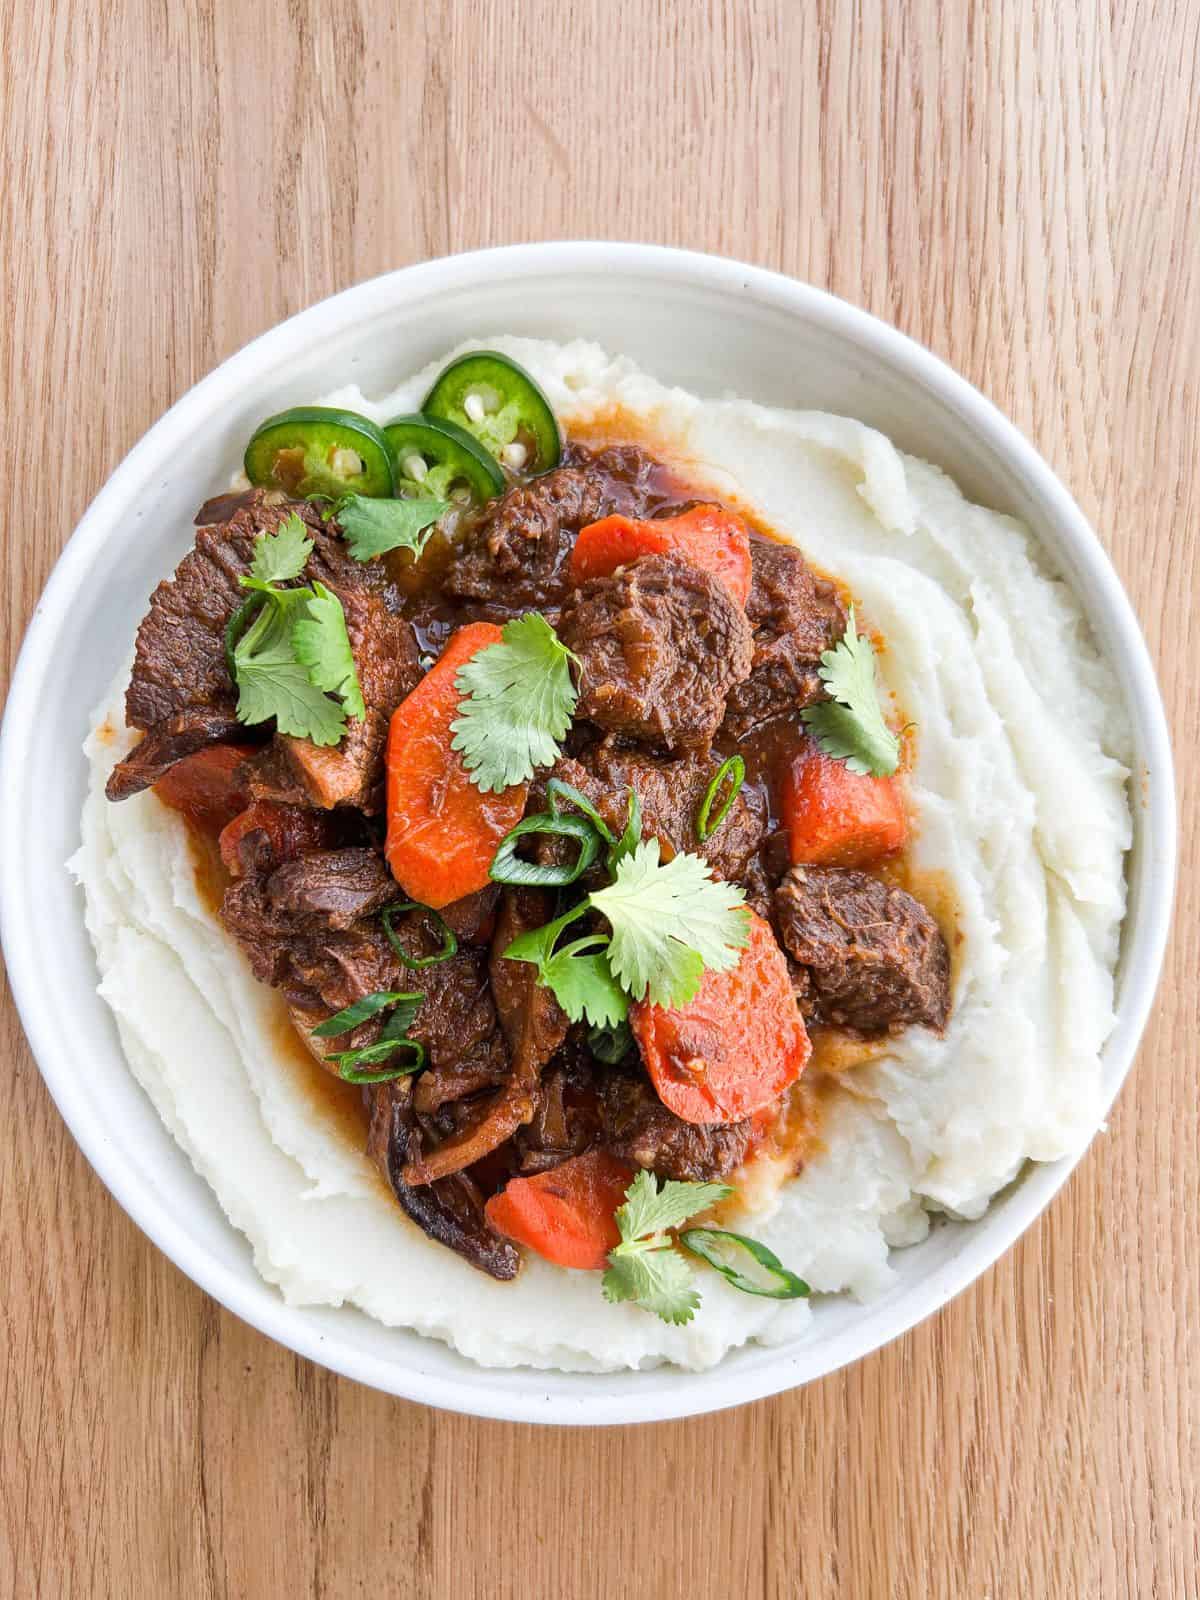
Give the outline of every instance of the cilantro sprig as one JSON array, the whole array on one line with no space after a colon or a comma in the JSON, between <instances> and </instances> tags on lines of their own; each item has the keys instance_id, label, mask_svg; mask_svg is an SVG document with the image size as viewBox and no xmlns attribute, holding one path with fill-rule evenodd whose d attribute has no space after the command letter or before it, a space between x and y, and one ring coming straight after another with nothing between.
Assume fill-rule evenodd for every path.
<instances>
[{"instance_id":1,"label":"cilantro sprig","mask_svg":"<svg viewBox=\"0 0 1200 1600\"><path fill-rule=\"evenodd\" d=\"M332 513L342 532L352 557L362 563L397 549L411 549L415 561L419 559L437 522L450 508L450 502L434 498L390 499L348 494L336 503Z\"/></svg>"},{"instance_id":2,"label":"cilantro sprig","mask_svg":"<svg viewBox=\"0 0 1200 1600\"><path fill-rule=\"evenodd\" d=\"M833 649L822 653L819 674L831 699L803 708L801 715L825 755L842 760L857 775L883 777L896 772L900 757L900 742L884 718L877 691L874 650L869 637L857 633L854 607L850 606L845 634Z\"/></svg>"},{"instance_id":3,"label":"cilantro sprig","mask_svg":"<svg viewBox=\"0 0 1200 1600\"><path fill-rule=\"evenodd\" d=\"M340 599L321 583L289 588L277 587L300 577L314 546L304 523L294 512L283 520L276 532L257 539L250 570L238 580L258 607L251 621L246 606L237 613L226 645L238 693L237 718L247 726L273 720L280 733L309 739L320 747L338 745L346 729L347 716L365 717L365 708Z\"/></svg>"},{"instance_id":4,"label":"cilantro sprig","mask_svg":"<svg viewBox=\"0 0 1200 1600\"><path fill-rule=\"evenodd\" d=\"M630 998L662 1006L683 1006L694 998L706 969L727 970L736 966L749 937L749 917L741 887L714 879L706 861L684 852L663 864L657 838L638 842L614 864L612 884L594 892L553 921L519 936L504 952L505 958L534 963L539 984L551 989L570 1018L602 1028L614 1027L626 1017ZM593 933L558 949L558 938L569 925L588 913L599 913L608 921L609 934Z\"/></svg>"},{"instance_id":5,"label":"cilantro sprig","mask_svg":"<svg viewBox=\"0 0 1200 1600\"><path fill-rule=\"evenodd\" d=\"M675 1246L680 1243L690 1255L704 1260L741 1292L777 1299L807 1298L810 1287L784 1266L769 1248L743 1236L712 1228L691 1228L677 1234L684 1224L736 1192L725 1183L666 1180L661 1186L653 1173L643 1170L634 1178L614 1216L621 1240L608 1255L608 1266L602 1281L602 1292L609 1302L632 1302L672 1325L687 1325L702 1302L689 1261Z\"/></svg>"},{"instance_id":6,"label":"cilantro sprig","mask_svg":"<svg viewBox=\"0 0 1200 1600\"><path fill-rule=\"evenodd\" d=\"M457 719L451 724L453 748L459 751L472 782L483 792L498 792L531 778L536 767L551 765L559 755L559 742L569 730L578 695L569 670L574 657L541 614L532 611L504 625L501 640L479 651L460 670L454 683L462 698Z\"/></svg>"}]
</instances>

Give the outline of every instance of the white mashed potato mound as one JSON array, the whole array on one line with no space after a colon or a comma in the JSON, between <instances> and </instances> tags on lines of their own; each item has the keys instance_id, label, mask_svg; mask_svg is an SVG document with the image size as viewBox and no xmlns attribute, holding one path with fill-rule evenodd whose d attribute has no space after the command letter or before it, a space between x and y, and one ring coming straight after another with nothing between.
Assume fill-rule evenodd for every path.
<instances>
[{"instance_id":1,"label":"white mashed potato mound","mask_svg":"<svg viewBox=\"0 0 1200 1600\"><path fill-rule=\"evenodd\" d=\"M1129 742L1114 678L1095 650L1074 595L1045 571L1033 539L1017 521L970 504L938 469L897 452L884 436L849 418L704 399L664 386L593 344L489 340L532 371L567 428L619 411L635 418L696 478L750 506L850 589L888 645L879 662L886 686L920 725L910 791L918 823L915 864L944 873L958 904L959 935L952 1016L944 1037L912 1027L851 1076L828 1102L821 1152L753 1217L753 1232L821 1293L877 1296L893 1279L888 1250L923 1239L931 1210L975 1219L1028 1158L1047 1161L1076 1150L1097 1121L1101 1049L1112 1024L1113 973L1125 900L1123 857L1132 837L1127 792ZM123 672L86 746L92 774L74 870L83 886L102 982L133 1072L233 1224L250 1240L258 1270L294 1305L355 1305L382 1322L439 1338L481 1364L602 1371L672 1363L703 1369L748 1340L775 1343L804 1334L810 1308L741 1295L703 1268L703 1306L687 1328L601 1298L598 1275L561 1270L530 1256L515 1283L497 1283L422 1235L272 1050L278 999L259 986L199 894L182 821L150 793L110 806L102 793L109 769L136 739L123 729ZM324 398L382 421L417 408L444 357L385 397L371 400L350 387Z\"/></svg>"}]
</instances>

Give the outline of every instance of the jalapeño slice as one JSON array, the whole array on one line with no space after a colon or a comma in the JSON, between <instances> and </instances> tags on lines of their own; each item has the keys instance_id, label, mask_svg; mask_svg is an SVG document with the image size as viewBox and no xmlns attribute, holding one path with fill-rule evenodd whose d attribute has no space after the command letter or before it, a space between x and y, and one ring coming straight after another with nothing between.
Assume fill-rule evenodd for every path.
<instances>
[{"instance_id":1,"label":"jalape\u00f1o slice","mask_svg":"<svg viewBox=\"0 0 1200 1600\"><path fill-rule=\"evenodd\" d=\"M415 414L394 419L383 430L391 451L397 496L431 496L457 503L480 504L504 492L505 480L495 460L465 431L451 422Z\"/></svg>"},{"instance_id":2,"label":"jalape\u00f1o slice","mask_svg":"<svg viewBox=\"0 0 1200 1600\"><path fill-rule=\"evenodd\" d=\"M253 485L283 490L295 497L319 495L335 498L351 493L372 497L386 497L394 494L391 456L386 439L375 424L355 413L326 407L302 407L286 411L263 421L252 436L245 452L244 468Z\"/></svg>"},{"instance_id":3,"label":"jalape\u00f1o slice","mask_svg":"<svg viewBox=\"0 0 1200 1600\"><path fill-rule=\"evenodd\" d=\"M561 433L554 412L534 379L520 365L496 351L470 352L449 365L436 380L422 407L424 415L445 419L467 430L510 471L527 475L542 474L558 464L562 451Z\"/></svg>"}]
</instances>

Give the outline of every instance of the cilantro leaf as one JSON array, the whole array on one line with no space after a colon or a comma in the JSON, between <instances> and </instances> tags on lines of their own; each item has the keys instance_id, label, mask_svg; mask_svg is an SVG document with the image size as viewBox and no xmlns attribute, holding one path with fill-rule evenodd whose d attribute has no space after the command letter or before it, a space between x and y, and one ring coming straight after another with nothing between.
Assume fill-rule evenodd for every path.
<instances>
[{"instance_id":1,"label":"cilantro leaf","mask_svg":"<svg viewBox=\"0 0 1200 1600\"><path fill-rule=\"evenodd\" d=\"M300 576L313 549L313 543L306 525L294 511L283 519L275 533L262 536L256 540L250 571L251 577L264 584L288 581Z\"/></svg>"},{"instance_id":2,"label":"cilantro leaf","mask_svg":"<svg viewBox=\"0 0 1200 1600\"><path fill-rule=\"evenodd\" d=\"M520 935L503 952L504 958L532 963L538 967L537 982L551 990L572 1021L586 1020L598 1027L614 1026L627 1016L628 1000L613 977L606 955L607 938L600 934L591 934L573 942L556 953L553 947L563 929L589 908L584 900L554 921Z\"/></svg>"},{"instance_id":3,"label":"cilantro leaf","mask_svg":"<svg viewBox=\"0 0 1200 1600\"><path fill-rule=\"evenodd\" d=\"M307 667L296 659L292 635L315 598L311 588L277 590L264 580L248 577L242 579L243 586L264 593L264 604L233 648L234 677L238 689L237 720L249 725L274 720L280 733L305 738L320 746L335 746L341 741L346 725L345 711L312 681ZM335 596L328 596L341 610Z\"/></svg>"},{"instance_id":4,"label":"cilantro leaf","mask_svg":"<svg viewBox=\"0 0 1200 1600\"><path fill-rule=\"evenodd\" d=\"M602 1284L603 1295L611 1302L632 1301L671 1324L684 1325L692 1320L700 1301L687 1260L677 1252L666 1232L734 1192L729 1186L718 1183L665 1182L660 1189L653 1173L640 1171L626 1191L626 1200L614 1213L621 1241L610 1253Z\"/></svg>"},{"instance_id":5,"label":"cilantro leaf","mask_svg":"<svg viewBox=\"0 0 1200 1600\"><path fill-rule=\"evenodd\" d=\"M666 1180L660 1187L653 1173L643 1170L637 1174L626 1193L625 1203L616 1211L616 1221L623 1240L637 1240L648 1234L657 1234L676 1227L734 1193L729 1185L717 1182L697 1182Z\"/></svg>"},{"instance_id":6,"label":"cilantro leaf","mask_svg":"<svg viewBox=\"0 0 1200 1600\"><path fill-rule=\"evenodd\" d=\"M613 931L607 957L614 976L632 998L663 1006L683 1006L696 995L705 968L724 972L736 966L749 937L749 915L744 905L744 892L739 886L713 880L709 866L699 857L683 851L665 864L660 861L660 842L655 838L640 842L617 864L613 884L589 896L589 905L607 918Z\"/></svg>"},{"instance_id":7,"label":"cilantro leaf","mask_svg":"<svg viewBox=\"0 0 1200 1600\"><path fill-rule=\"evenodd\" d=\"M602 1293L610 1303L632 1301L669 1324L679 1326L689 1324L700 1304L700 1296L694 1285L693 1273L687 1262L673 1247L667 1247L623 1255L614 1250L602 1280Z\"/></svg>"},{"instance_id":8,"label":"cilantro leaf","mask_svg":"<svg viewBox=\"0 0 1200 1600\"><path fill-rule=\"evenodd\" d=\"M536 767L553 764L559 753L558 743L568 731L578 695L568 665L574 658L541 614L533 611L504 625L501 641L483 649L462 666L454 682L462 696L457 719L452 723L452 747L460 752L472 782L483 792L499 792L531 778Z\"/></svg>"},{"instance_id":9,"label":"cilantro leaf","mask_svg":"<svg viewBox=\"0 0 1200 1600\"><path fill-rule=\"evenodd\" d=\"M825 755L845 762L852 772L862 776L885 777L897 771L900 755L899 740L884 719L877 691L874 650L869 637L857 633L854 609L850 607L845 634L833 649L823 653L819 673L832 700L803 708L801 715Z\"/></svg>"},{"instance_id":10,"label":"cilantro leaf","mask_svg":"<svg viewBox=\"0 0 1200 1600\"><path fill-rule=\"evenodd\" d=\"M448 501L433 498L387 499L350 495L339 501L334 513L353 558L362 563L395 549L409 549L418 560L435 524L451 507Z\"/></svg>"},{"instance_id":11,"label":"cilantro leaf","mask_svg":"<svg viewBox=\"0 0 1200 1600\"><path fill-rule=\"evenodd\" d=\"M607 946L608 941L602 935L591 935L568 945L554 955L539 969L538 981L550 988L572 1022L586 1020L594 1026L606 1027L614 1026L626 1017L629 1001L612 975L604 949L593 949L596 945Z\"/></svg>"},{"instance_id":12,"label":"cilantro leaf","mask_svg":"<svg viewBox=\"0 0 1200 1600\"><path fill-rule=\"evenodd\" d=\"M310 681L319 689L340 696L348 715L361 719L365 718L366 712L347 630L344 612L340 599L319 582L314 582L312 598L308 600L305 614L293 623L290 642L296 659L307 670Z\"/></svg>"}]
</instances>

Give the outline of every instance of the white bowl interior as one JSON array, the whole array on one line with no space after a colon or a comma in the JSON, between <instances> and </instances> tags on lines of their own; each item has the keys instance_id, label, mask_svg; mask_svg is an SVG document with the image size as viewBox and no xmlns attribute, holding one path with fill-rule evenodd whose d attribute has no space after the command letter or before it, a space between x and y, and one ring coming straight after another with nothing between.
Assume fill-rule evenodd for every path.
<instances>
[{"instance_id":1,"label":"white bowl interior","mask_svg":"<svg viewBox=\"0 0 1200 1600\"><path fill-rule=\"evenodd\" d=\"M188 394L133 451L90 509L37 610L6 714L0 782L4 936L13 986L44 1074L71 1128L115 1196L182 1268L240 1315L316 1360L389 1391L456 1409L528 1420L614 1422L686 1414L758 1397L831 1370L911 1326L981 1272L1040 1211L1073 1163L1029 1169L976 1225L939 1224L924 1244L895 1254L897 1287L867 1308L841 1297L816 1304L813 1332L793 1347L741 1349L710 1373L653 1372L595 1376L479 1369L436 1342L380 1326L355 1310L292 1310L256 1275L248 1251L125 1068L111 1014L95 994L96 974L78 892L62 865L76 847L86 771L79 752L94 704L127 653L149 591L190 546L195 506L226 483L251 428L263 415L352 381L379 393L465 337L506 332L564 339L583 335L634 357L656 376L713 396L733 391L764 402L845 412L881 428L902 446L945 467L973 498L1024 518L1083 599L1099 643L1115 662L1149 783L1133 785L1137 822L1119 989L1120 1023L1105 1052L1106 1090L1115 1095L1143 1026L1165 939L1173 864L1173 793L1162 711L1140 638L1119 586L1065 491L990 405L923 351L836 300L751 268L675 252L598 245L523 247L424 265L347 291L258 340Z\"/></svg>"}]
</instances>

